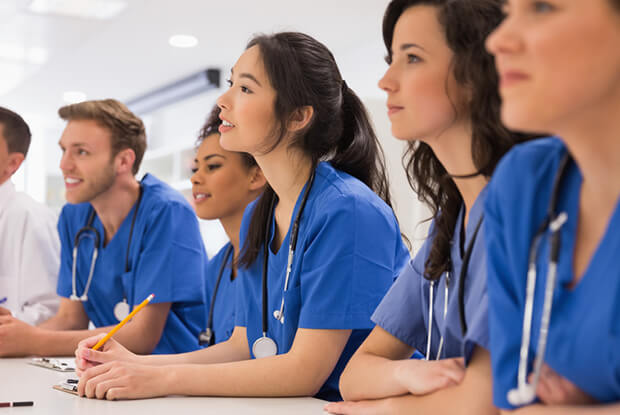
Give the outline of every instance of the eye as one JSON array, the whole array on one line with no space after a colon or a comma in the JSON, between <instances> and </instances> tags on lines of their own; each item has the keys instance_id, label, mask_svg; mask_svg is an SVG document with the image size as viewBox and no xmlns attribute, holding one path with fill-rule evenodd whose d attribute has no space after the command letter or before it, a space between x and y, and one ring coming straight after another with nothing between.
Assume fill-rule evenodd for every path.
<instances>
[{"instance_id":1,"label":"eye","mask_svg":"<svg viewBox=\"0 0 620 415\"><path fill-rule=\"evenodd\" d=\"M385 62L389 65L393 64L392 63L392 56L391 54L387 54L384 58Z\"/></svg>"},{"instance_id":2,"label":"eye","mask_svg":"<svg viewBox=\"0 0 620 415\"><path fill-rule=\"evenodd\" d=\"M226 79L226 81L225 82L229 85L227 86L232 87L233 83L231 79Z\"/></svg>"},{"instance_id":3,"label":"eye","mask_svg":"<svg viewBox=\"0 0 620 415\"><path fill-rule=\"evenodd\" d=\"M247 93L248 94L252 93L252 92L249 88L245 86L241 86L240 88L243 93Z\"/></svg>"},{"instance_id":4,"label":"eye","mask_svg":"<svg viewBox=\"0 0 620 415\"><path fill-rule=\"evenodd\" d=\"M77 152L78 155L82 156L90 154L85 150L83 149L78 149Z\"/></svg>"},{"instance_id":5,"label":"eye","mask_svg":"<svg viewBox=\"0 0 620 415\"><path fill-rule=\"evenodd\" d=\"M410 63L417 63L422 61L422 59L418 56L414 54L407 54L407 62Z\"/></svg>"},{"instance_id":6,"label":"eye","mask_svg":"<svg viewBox=\"0 0 620 415\"><path fill-rule=\"evenodd\" d=\"M191 173L194 174L198 171L198 168L194 167L192 168L191 169Z\"/></svg>"},{"instance_id":7,"label":"eye","mask_svg":"<svg viewBox=\"0 0 620 415\"><path fill-rule=\"evenodd\" d=\"M552 11L555 9L554 6L547 2L543 1L535 1L532 6L535 12L538 13L547 13Z\"/></svg>"},{"instance_id":8,"label":"eye","mask_svg":"<svg viewBox=\"0 0 620 415\"><path fill-rule=\"evenodd\" d=\"M211 171L216 170L221 167L221 164L208 164L207 167L208 170Z\"/></svg>"}]
</instances>

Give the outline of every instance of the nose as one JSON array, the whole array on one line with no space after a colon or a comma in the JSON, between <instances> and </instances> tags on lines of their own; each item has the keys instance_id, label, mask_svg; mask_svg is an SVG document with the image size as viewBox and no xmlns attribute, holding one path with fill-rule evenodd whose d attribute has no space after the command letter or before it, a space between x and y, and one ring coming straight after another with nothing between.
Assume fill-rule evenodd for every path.
<instances>
[{"instance_id":1,"label":"nose","mask_svg":"<svg viewBox=\"0 0 620 415\"><path fill-rule=\"evenodd\" d=\"M233 89L228 89L228 90L218 97L216 101L217 106L222 110L228 110L231 108L230 105L230 101L229 94L232 90Z\"/></svg>"},{"instance_id":2,"label":"nose","mask_svg":"<svg viewBox=\"0 0 620 415\"><path fill-rule=\"evenodd\" d=\"M60 164L59 166L62 172L63 171L64 172L71 171L74 166L74 164L69 151L64 151L61 157Z\"/></svg>"},{"instance_id":3,"label":"nose","mask_svg":"<svg viewBox=\"0 0 620 415\"><path fill-rule=\"evenodd\" d=\"M190 178L190 183L191 181L192 185L198 185L202 183L202 175L200 171L201 170L197 168L197 169L192 175Z\"/></svg>"},{"instance_id":4,"label":"nose","mask_svg":"<svg viewBox=\"0 0 620 415\"><path fill-rule=\"evenodd\" d=\"M517 26L516 18L509 16L507 16L504 20L487 38L485 44L487 51L491 54L497 57L501 55L518 52L522 47L522 42L519 34L522 33L518 30L516 30Z\"/></svg>"},{"instance_id":5,"label":"nose","mask_svg":"<svg viewBox=\"0 0 620 415\"><path fill-rule=\"evenodd\" d=\"M398 91L398 83L394 75L395 70L391 64L386 71L383 77L379 80L378 85L379 88L388 93L392 93Z\"/></svg>"}]
</instances>

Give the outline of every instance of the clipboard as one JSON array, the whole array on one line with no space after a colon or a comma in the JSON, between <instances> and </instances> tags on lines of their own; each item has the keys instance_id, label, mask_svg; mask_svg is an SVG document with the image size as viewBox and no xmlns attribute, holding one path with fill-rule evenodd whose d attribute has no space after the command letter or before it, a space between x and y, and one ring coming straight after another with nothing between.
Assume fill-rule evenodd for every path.
<instances>
[{"instance_id":1,"label":"clipboard","mask_svg":"<svg viewBox=\"0 0 620 415\"><path fill-rule=\"evenodd\" d=\"M75 364L75 360L72 358L66 358L62 359L58 358L34 358L28 363L33 365L50 369L63 372L72 372L76 370Z\"/></svg>"},{"instance_id":2,"label":"clipboard","mask_svg":"<svg viewBox=\"0 0 620 415\"><path fill-rule=\"evenodd\" d=\"M59 391L68 393L74 395L78 396L77 380L71 379L67 379L67 380L58 384L53 385L52 388Z\"/></svg>"}]
</instances>

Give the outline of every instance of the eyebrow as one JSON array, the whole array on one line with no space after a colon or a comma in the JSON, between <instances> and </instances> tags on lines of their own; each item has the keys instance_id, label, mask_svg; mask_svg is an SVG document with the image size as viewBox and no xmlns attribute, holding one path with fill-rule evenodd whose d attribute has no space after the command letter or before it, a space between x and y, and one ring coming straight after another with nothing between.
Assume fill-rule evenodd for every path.
<instances>
[{"instance_id":1,"label":"eyebrow","mask_svg":"<svg viewBox=\"0 0 620 415\"><path fill-rule=\"evenodd\" d=\"M226 159L226 157L225 156L220 154L214 153L215 154L210 154L204 157L203 160L203 161L207 161L211 159L212 158L216 157L220 157L224 159ZM196 162L198 162L198 160L196 159L193 160Z\"/></svg>"},{"instance_id":2,"label":"eyebrow","mask_svg":"<svg viewBox=\"0 0 620 415\"><path fill-rule=\"evenodd\" d=\"M411 48L418 48L424 51L426 50L421 46L415 43L405 43L400 46L400 51L404 51Z\"/></svg>"},{"instance_id":3,"label":"eyebrow","mask_svg":"<svg viewBox=\"0 0 620 415\"><path fill-rule=\"evenodd\" d=\"M67 147L88 147L87 143L78 142L76 143L72 143ZM59 140L58 145L61 147L63 147L63 145Z\"/></svg>"},{"instance_id":4,"label":"eyebrow","mask_svg":"<svg viewBox=\"0 0 620 415\"><path fill-rule=\"evenodd\" d=\"M258 85L262 87L262 85L252 74L248 73L240 73L239 76L241 78L246 78L251 80L257 84ZM231 76L234 72L233 69L231 69Z\"/></svg>"}]
</instances>

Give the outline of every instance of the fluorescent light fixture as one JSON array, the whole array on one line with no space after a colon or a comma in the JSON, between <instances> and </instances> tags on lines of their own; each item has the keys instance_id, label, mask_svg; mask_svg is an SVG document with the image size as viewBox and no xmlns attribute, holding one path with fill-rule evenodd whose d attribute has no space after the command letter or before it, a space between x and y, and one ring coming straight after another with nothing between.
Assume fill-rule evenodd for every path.
<instances>
[{"instance_id":1,"label":"fluorescent light fixture","mask_svg":"<svg viewBox=\"0 0 620 415\"><path fill-rule=\"evenodd\" d=\"M126 0L32 0L27 9L35 14L47 14L81 18L105 20L110 19L116 16L126 8L127 4Z\"/></svg>"},{"instance_id":2,"label":"fluorescent light fixture","mask_svg":"<svg viewBox=\"0 0 620 415\"><path fill-rule=\"evenodd\" d=\"M141 115L147 114L158 109L181 101L209 90L219 88L220 84L220 69L207 69L162 87L126 102L127 106L134 112Z\"/></svg>"},{"instance_id":3,"label":"fluorescent light fixture","mask_svg":"<svg viewBox=\"0 0 620 415\"><path fill-rule=\"evenodd\" d=\"M181 48L191 48L197 46L199 40L195 36L184 34L179 34L169 37L169 44L174 47Z\"/></svg>"},{"instance_id":4,"label":"fluorescent light fixture","mask_svg":"<svg viewBox=\"0 0 620 415\"><path fill-rule=\"evenodd\" d=\"M82 102L86 100L86 95L84 92L78 91L67 91L63 93L63 99L66 103L71 104Z\"/></svg>"},{"instance_id":5,"label":"fluorescent light fixture","mask_svg":"<svg viewBox=\"0 0 620 415\"><path fill-rule=\"evenodd\" d=\"M19 85L23 80L25 78L26 72L24 65L15 63L6 63L0 62L0 96L6 94L13 89Z\"/></svg>"}]
</instances>

